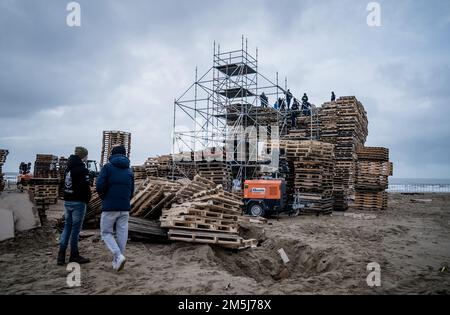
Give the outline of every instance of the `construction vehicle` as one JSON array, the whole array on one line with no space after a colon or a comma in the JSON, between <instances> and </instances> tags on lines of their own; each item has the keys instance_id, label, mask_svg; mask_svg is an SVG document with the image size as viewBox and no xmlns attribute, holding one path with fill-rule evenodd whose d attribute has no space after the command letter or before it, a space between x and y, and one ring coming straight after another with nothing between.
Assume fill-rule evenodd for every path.
<instances>
[{"instance_id":1,"label":"construction vehicle","mask_svg":"<svg viewBox=\"0 0 450 315\"><path fill-rule=\"evenodd\" d=\"M293 203L288 205L288 200L286 192L286 183L284 179L274 178L265 178L267 179L249 180L245 180L244 185L244 196L243 200L244 204L244 213L254 216L269 217L274 215L278 216L282 212L289 212L290 215L294 214L298 214L299 210L302 206L300 200L299 193L294 194Z\"/></svg>"},{"instance_id":2,"label":"construction vehicle","mask_svg":"<svg viewBox=\"0 0 450 315\"><path fill-rule=\"evenodd\" d=\"M99 173L98 167L97 165L97 161L93 160L87 160L85 163L87 168L89 172L90 182L92 187L94 184L95 178L98 177Z\"/></svg>"},{"instance_id":3,"label":"construction vehicle","mask_svg":"<svg viewBox=\"0 0 450 315\"><path fill-rule=\"evenodd\" d=\"M17 180L16 184L18 189L23 193L24 187L29 185L30 181L33 177L31 173L31 163L27 163L21 162L19 168L19 175L17 176Z\"/></svg>"}]
</instances>

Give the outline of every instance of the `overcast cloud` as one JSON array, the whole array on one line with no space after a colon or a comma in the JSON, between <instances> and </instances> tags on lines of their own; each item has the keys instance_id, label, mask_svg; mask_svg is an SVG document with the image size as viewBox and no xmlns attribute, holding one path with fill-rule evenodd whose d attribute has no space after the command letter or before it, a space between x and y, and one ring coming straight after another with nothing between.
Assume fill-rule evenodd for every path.
<instances>
[{"instance_id":1,"label":"overcast cloud","mask_svg":"<svg viewBox=\"0 0 450 315\"><path fill-rule=\"evenodd\" d=\"M288 77L290 89L297 95L307 92L312 102L319 105L328 100L331 89L338 95L356 95L366 108L369 119L369 136L366 145L390 147L395 177L450 178L450 56L449 52L450 24L450 1L379 0L382 10L382 27L368 27L366 22L368 1L355 0L317 1L268 1L260 0L218 1L182 0L158 1L80 0L82 27L69 28L66 24L66 6L69 1L55 0L0 0L0 147L10 149L5 171L16 171L20 161L34 161L36 152L68 156L76 145L84 145L89 149L91 158L100 159L102 131L116 129L132 132L132 164L142 164L147 157L170 152L173 99L181 95L193 81L195 66L203 73L211 66L214 41L220 42L223 51L240 48L241 33L248 37L250 49L259 48L260 71L274 80L276 71Z\"/></svg>"}]
</instances>

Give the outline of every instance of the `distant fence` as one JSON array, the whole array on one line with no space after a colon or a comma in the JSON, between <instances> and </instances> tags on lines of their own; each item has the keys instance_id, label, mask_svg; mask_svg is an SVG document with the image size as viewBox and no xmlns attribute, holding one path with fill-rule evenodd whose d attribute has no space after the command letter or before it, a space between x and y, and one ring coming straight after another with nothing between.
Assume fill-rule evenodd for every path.
<instances>
[{"instance_id":1,"label":"distant fence","mask_svg":"<svg viewBox=\"0 0 450 315\"><path fill-rule=\"evenodd\" d=\"M450 184L389 184L389 187L387 191L393 193L450 193Z\"/></svg>"},{"instance_id":2,"label":"distant fence","mask_svg":"<svg viewBox=\"0 0 450 315\"><path fill-rule=\"evenodd\" d=\"M10 176L6 176L5 181L6 179L6 184L9 186L16 185L17 183L17 177Z\"/></svg>"}]
</instances>

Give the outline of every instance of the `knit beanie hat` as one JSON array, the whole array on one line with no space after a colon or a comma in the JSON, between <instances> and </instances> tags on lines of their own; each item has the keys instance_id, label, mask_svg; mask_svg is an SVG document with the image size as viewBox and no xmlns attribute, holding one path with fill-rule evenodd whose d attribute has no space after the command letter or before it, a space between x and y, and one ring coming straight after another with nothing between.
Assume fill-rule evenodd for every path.
<instances>
[{"instance_id":1,"label":"knit beanie hat","mask_svg":"<svg viewBox=\"0 0 450 315\"><path fill-rule=\"evenodd\" d=\"M125 155L126 155L126 150L125 146L121 145L117 145L119 146L116 146L112 149L111 154L112 155L118 154Z\"/></svg>"},{"instance_id":2,"label":"knit beanie hat","mask_svg":"<svg viewBox=\"0 0 450 315\"><path fill-rule=\"evenodd\" d=\"M77 146L74 153L79 157L81 158L79 159L83 159L88 156L88 150L86 148L79 146Z\"/></svg>"}]
</instances>

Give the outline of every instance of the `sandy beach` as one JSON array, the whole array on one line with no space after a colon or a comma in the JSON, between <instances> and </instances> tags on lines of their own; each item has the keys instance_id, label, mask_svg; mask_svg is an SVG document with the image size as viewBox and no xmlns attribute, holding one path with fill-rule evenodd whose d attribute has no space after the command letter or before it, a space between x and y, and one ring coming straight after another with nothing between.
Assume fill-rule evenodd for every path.
<instances>
[{"instance_id":1,"label":"sandy beach","mask_svg":"<svg viewBox=\"0 0 450 315\"><path fill-rule=\"evenodd\" d=\"M0 294L246 294L450 294L450 194L401 195L390 194L388 211L365 213L350 210L345 213L335 213L331 216L317 216L283 217L279 220L271 220L265 225L243 224L240 232L246 237L257 238L260 242L259 247L236 252L213 246L178 242L156 243L129 242L126 268L118 274L111 269L111 257L100 238L98 230L83 231L80 246L81 252L93 261L81 268L81 287L69 288L66 283L68 272L65 267L56 266L57 244L59 234L53 226L54 220L61 215L62 207L61 201L49 211L49 223L40 228L16 234L16 239L0 242ZM372 288L367 285L367 263L377 262L381 268L381 286ZM284 249L291 262L284 265L278 252L280 248ZM424 202L412 202L412 199L432 199Z\"/></svg>"}]
</instances>

